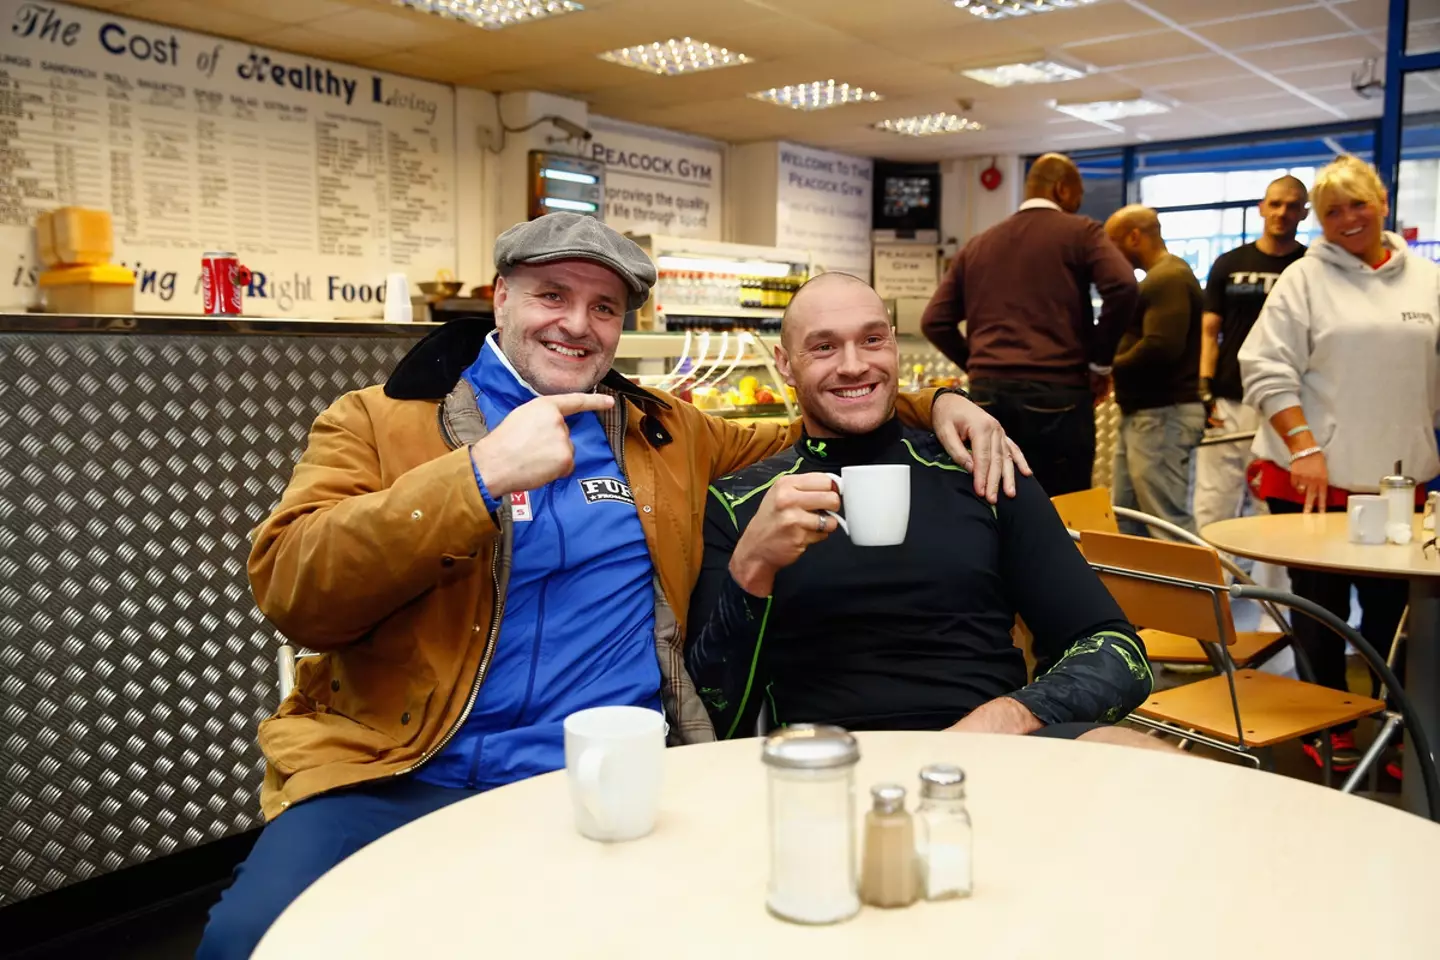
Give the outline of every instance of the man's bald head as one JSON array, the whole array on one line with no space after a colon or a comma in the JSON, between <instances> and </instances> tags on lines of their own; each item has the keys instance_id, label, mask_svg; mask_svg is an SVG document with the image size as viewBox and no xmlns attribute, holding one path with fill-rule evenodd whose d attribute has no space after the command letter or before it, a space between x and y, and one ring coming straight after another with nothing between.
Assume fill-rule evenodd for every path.
<instances>
[{"instance_id":1,"label":"man's bald head","mask_svg":"<svg viewBox=\"0 0 1440 960\"><path fill-rule=\"evenodd\" d=\"M780 344L775 351L776 370L796 392L807 431L816 438L863 434L875 429L891 417L899 379L899 356L893 330L883 302L867 282L843 273L825 273L803 284L784 312Z\"/></svg>"},{"instance_id":2,"label":"man's bald head","mask_svg":"<svg viewBox=\"0 0 1440 960\"><path fill-rule=\"evenodd\" d=\"M831 306L842 304L849 306L873 307L885 314L884 302L868 283L852 275L839 272L825 272L811 278L801 286L785 309L782 319L781 334L782 344L788 347L793 341L793 335L798 327L803 325L807 316Z\"/></svg>"},{"instance_id":3,"label":"man's bald head","mask_svg":"<svg viewBox=\"0 0 1440 960\"><path fill-rule=\"evenodd\" d=\"M1135 267L1148 270L1151 264L1166 250L1157 213L1154 209L1137 203L1123 207L1114 213L1106 222L1105 231L1111 241Z\"/></svg>"},{"instance_id":4,"label":"man's bald head","mask_svg":"<svg viewBox=\"0 0 1440 960\"><path fill-rule=\"evenodd\" d=\"M1032 165L1025 180L1026 199L1044 199L1055 203L1067 212L1073 213L1078 210L1083 199L1083 182L1078 168L1069 157L1057 153L1050 153L1040 156Z\"/></svg>"}]
</instances>

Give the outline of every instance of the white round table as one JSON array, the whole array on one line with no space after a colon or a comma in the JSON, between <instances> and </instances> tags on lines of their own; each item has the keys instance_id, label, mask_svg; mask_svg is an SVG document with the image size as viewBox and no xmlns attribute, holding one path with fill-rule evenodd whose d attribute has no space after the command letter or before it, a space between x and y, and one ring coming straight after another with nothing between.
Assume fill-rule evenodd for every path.
<instances>
[{"instance_id":1,"label":"white round table","mask_svg":"<svg viewBox=\"0 0 1440 960\"><path fill-rule=\"evenodd\" d=\"M1048 739L940 733L862 733L856 796L867 799L870 784L891 779L913 790L922 764L949 760L965 767L975 828L975 896L892 911L867 908L847 923L807 928L773 918L764 907L767 875L766 779L756 739L672 749L667 754L662 816L652 836L611 846L584 839L574 831L565 773L546 775L454 804L380 839L322 877L281 915L253 955L256 959L425 957L740 960L917 957L994 958L1277 958L1436 958L1434 891L1440 868L1440 827L1399 810L1297 780L1180 754Z\"/></svg>"},{"instance_id":2,"label":"white round table","mask_svg":"<svg viewBox=\"0 0 1440 960\"><path fill-rule=\"evenodd\" d=\"M1405 676L1401 679L1434 751L1440 748L1440 557L1433 549L1427 554L1422 544L1435 534L1423 529L1421 516L1414 517L1414 537L1410 544L1355 545L1349 541L1347 515L1341 511L1322 514L1282 514L1240 517L1207 525L1199 534L1219 550L1272 564L1346 574L1407 579L1409 590ZM1428 811L1422 778L1416 772L1403 778L1402 803L1406 809L1423 816ZM1407 733L1407 750L1415 749Z\"/></svg>"}]
</instances>

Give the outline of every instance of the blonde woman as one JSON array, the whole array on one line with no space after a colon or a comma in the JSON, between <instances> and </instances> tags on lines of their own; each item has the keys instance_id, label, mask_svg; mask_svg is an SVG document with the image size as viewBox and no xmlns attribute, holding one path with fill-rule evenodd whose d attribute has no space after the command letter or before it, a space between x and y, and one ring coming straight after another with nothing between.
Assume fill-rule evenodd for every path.
<instances>
[{"instance_id":1,"label":"blonde woman","mask_svg":"<svg viewBox=\"0 0 1440 960\"><path fill-rule=\"evenodd\" d=\"M1437 409L1437 323L1440 319L1440 267L1409 252L1403 238L1382 228L1389 212L1387 193L1374 167L1352 156L1341 156L1318 173L1310 198L1324 236L1281 275L1239 354L1246 404L1259 409L1265 418L1252 449L1258 459L1248 469L1251 486L1274 513L1345 510L1348 494L1377 492L1379 479L1392 472L1397 459L1422 485L1440 473L1435 434ZM1291 569L1293 591L1348 619L1352 585L1363 609L1361 632L1383 655L1388 649L1407 600L1403 581ZM1296 616L1293 629L1322 684L1346 690L1344 641L1308 618ZM1330 732L1336 770L1352 769L1359 760L1352 725ZM1305 749L1318 764L1321 756L1315 743Z\"/></svg>"}]
</instances>

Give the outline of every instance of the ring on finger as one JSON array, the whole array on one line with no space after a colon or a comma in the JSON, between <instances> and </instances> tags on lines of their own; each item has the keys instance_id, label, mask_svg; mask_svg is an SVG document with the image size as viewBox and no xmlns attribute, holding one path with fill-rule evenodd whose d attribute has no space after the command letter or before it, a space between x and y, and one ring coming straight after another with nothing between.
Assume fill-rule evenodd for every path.
<instances>
[{"instance_id":1,"label":"ring on finger","mask_svg":"<svg viewBox=\"0 0 1440 960\"><path fill-rule=\"evenodd\" d=\"M817 514L817 519L818 523L817 528L817 532L825 533L827 526L827 518L825 514Z\"/></svg>"}]
</instances>

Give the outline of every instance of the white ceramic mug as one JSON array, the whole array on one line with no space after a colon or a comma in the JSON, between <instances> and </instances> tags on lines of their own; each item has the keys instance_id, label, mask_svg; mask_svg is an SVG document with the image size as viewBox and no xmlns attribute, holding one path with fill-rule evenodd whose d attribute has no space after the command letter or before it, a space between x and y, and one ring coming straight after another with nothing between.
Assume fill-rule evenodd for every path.
<instances>
[{"instance_id":1,"label":"white ceramic mug","mask_svg":"<svg viewBox=\"0 0 1440 960\"><path fill-rule=\"evenodd\" d=\"M1380 495L1356 494L1349 496L1347 502L1348 528L1349 539L1351 543L1372 545L1385 543L1389 507L1386 498Z\"/></svg>"},{"instance_id":2,"label":"white ceramic mug","mask_svg":"<svg viewBox=\"0 0 1440 960\"><path fill-rule=\"evenodd\" d=\"M651 833L656 822L662 778L666 723L663 715L655 710L629 706L606 706L577 711L564 720L565 755L577 829L588 838L607 842L633 840Z\"/></svg>"},{"instance_id":3,"label":"white ceramic mug","mask_svg":"<svg viewBox=\"0 0 1440 960\"><path fill-rule=\"evenodd\" d=\"M903 543L907 534L910 502L910 465L877 464L844 467L839 475L827 474L834 482L842 497L844 516L827 511L856 546L889 546Z\"/></svg>"}]
</instances>

